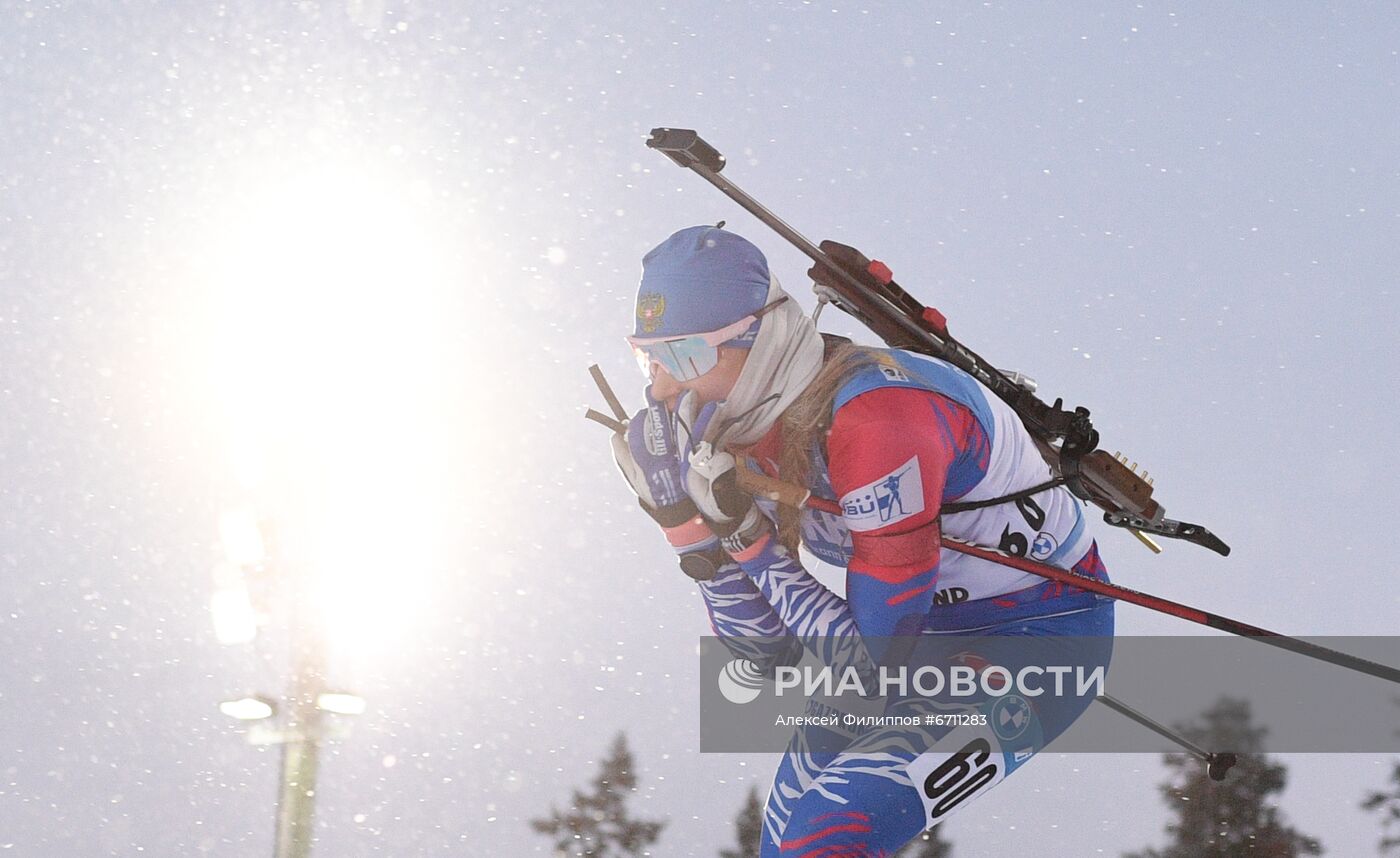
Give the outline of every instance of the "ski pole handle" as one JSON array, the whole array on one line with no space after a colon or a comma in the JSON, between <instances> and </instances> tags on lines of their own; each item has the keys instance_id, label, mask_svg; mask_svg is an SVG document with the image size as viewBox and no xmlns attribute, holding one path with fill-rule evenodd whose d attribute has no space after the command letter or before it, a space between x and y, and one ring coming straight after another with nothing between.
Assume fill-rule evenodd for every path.
<instances>
[{"instance_id":1,"label":"ski pole handle","mask_svg":"<svg viewBox=\"0 0 1400 858\"><path fill-rule=\"evenodd\" d=\"M626 432L627 426L625 422L616 420L589 407L584 415L586 419L592 420L617 433L622 434Z\"/></svg>"},{"instance_id":2,"label":"ski pole handle","mask_svg":"<svg viewBox=\"0 0 1400 858\"><path fill-rule=\"evenodd\" d=\"M609 384L606 380L600 368L596 363L589 367L590 374L619 422L624 422L628 421L628 415Z\"/></svg>"}]
</instances>

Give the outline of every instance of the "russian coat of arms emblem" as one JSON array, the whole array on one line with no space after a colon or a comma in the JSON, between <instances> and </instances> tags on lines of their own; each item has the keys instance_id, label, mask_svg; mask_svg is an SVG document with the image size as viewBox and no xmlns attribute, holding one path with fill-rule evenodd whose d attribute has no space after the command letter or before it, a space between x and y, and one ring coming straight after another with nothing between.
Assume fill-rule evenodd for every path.
<instances>
[{"instance_id":1,"label":"russian coat of arms emblem","mask_svg":"<svg viewBox=\"0 0 1400 858\"><path fill-rule=\"evenodd\" d=\"M651 293L639 295L636 313L643 333L652 333L660 326L665 310L666 303L663 295Z\"/></svg>"}]
</instances>

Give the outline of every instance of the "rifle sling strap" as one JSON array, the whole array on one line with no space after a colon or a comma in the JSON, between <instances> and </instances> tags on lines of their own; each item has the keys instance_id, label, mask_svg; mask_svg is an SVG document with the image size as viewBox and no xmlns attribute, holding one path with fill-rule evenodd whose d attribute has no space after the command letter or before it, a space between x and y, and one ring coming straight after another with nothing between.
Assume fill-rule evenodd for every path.
<instances>
[{"instance_id":1,"label":"rifle sling strap","mask_svg":"<svg viewBox=\"0 0 1400 858\"><path fill-rule=\"evenodd\" d=\"M1066 480L1062 476L1050 480L1023 490L997 498L977 501L948 503L941 506L940 514L952 514L1020 501L1042 492L1065 484Z\"/></svg>"}]
</instances>

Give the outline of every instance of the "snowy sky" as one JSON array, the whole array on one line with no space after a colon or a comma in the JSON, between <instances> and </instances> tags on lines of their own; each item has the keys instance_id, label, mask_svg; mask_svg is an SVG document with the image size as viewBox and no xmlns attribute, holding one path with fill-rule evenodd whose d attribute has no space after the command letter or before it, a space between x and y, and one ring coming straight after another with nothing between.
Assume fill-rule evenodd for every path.
<instances>
[{"instance_id":1,"label":"snowy sky","mask_svg":"<svg viewBox=\"0 0 1400 858\"><path fill-rule=\"evenodd\" d=\"M811 237L848 241L889 262L906 288L944 311L955 334L999 365L1030 371L1047 395L1090 407L1105 441L1151 469L1169 515L1206 523L1235 546L1228 560L1179 544L1155 559L1123 533L1099 533L1116 580L1283 631L1307 634L1389 634L1400 600L1390 541L1400 488L1390 475L1399 365L1393 345L1400 263L1400 15L1390 3L731 4L653 3L47 3L4 0L0 42L0 784L0 849L19 854L260 854L270 849L278 753L245 744L215 704L239 692L282 688L286 637L273 625L254 646L219 646L210 618L221 513L245 507L276 520L286 565L337 582L326 594L335 682L367 696L371 709L325 759L317 816L322 855L544 854L525 822L587 780L615 731L627 731L642 770L638 812L670 819L658 854L708 857L728 842L747 785L765 787L776 758L695 753L696 638L708 629L696 594L614 473L603 431L579 417L596 400L585 367L598 361L635 408L639 379L623 343L641 254L676 228L724 219L765 248L780 278L810 306L802 258L709 187L642 146L651 126L694 127L729 156L728 175ZM948 837L991 854L1115 854L1162 840L1158 758L1046 755L957 817ZM1390 772L1387 756L1291 756L1285 813L1339 856L1371 853L1378 832L1355 805ZM1193 633L1185 624L1124 606L1120 633Z\"/></svg>"}]
</instances>

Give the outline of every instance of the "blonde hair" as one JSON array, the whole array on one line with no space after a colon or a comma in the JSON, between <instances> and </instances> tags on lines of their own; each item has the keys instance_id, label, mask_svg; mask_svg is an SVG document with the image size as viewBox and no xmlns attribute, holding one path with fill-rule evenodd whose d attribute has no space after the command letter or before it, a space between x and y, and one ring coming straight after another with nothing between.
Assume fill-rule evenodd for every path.
<instances>
[{"instance_id":1,"label":"blonde hair","mask_svg":"<svg viewBox=\"0 0 1400 858\"><path fill-rule=\"evenodd\" d=\"M879 363L880 351L839 339L834 345L829 341L822 368L801 395L780 417L782 445L779 461L779 478L806 487L812 461L812 452L824 443L830 425L835 397L840 388L859 371ZM795 557L800 539L800 511L782 506L779 511L779 540Z\"/></svg>"}]
</instances>

